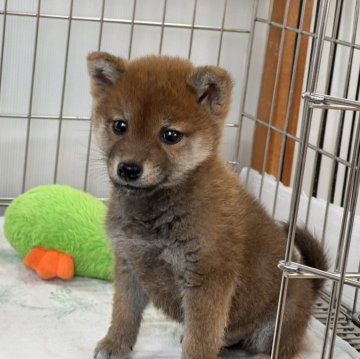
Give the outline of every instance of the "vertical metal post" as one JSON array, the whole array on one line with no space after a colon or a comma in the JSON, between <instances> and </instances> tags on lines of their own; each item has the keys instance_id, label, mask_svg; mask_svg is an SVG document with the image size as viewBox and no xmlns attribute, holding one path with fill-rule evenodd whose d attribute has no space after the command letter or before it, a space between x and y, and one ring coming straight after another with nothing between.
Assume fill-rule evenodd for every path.
<instances>
[{"instance_id":1,"label":"vertical metal post","mask_svg":"<svg viewBox=\"0 0 360 359\"><path fill-rule=\"evenodd\" d=\"M349 55L346 69L345 82L343 94L344 99L348 95L349 91L349 87L351 76L351 71L354 58L354 46L356 41L356 37L359 17L360 1L358 0L356 2L354 14L354 22L352 28L352 33L350 42L351 46L349 50ZM327 224L328 214L332 192L333 188L336 186L336 182L331 182L328 192L324 221L321 239L322 244L324 244L326 230ZM340 131L341 125L344 121L345 117L345 110L340 112L340 116L339 127L337 131L337 135L335 147L335 150L338 149L341 143L342 135L342 131ZM337 162L335 159L332 162L331 175L331 179L336 178Z\"/></svg>"},{"instance_id":2,"label":"vertical metal post","mask_svg":"<svg viewBox=\"0 0 360 359\"><path fill-rule=\"evenodd\" d=\"M31 88L29 101L29 105L27 121L26 137L25 144L24 164L23 167L22 191L23 192L25 191L26 183L27 165L28 161L29 143L30 139L31 117L32 113L33 97L35 78L35 72L37 56L38 39L39 33L40 14L41 4L41 0L38 0L36 19L35 41L32 67L31 84Z\"/></svg>"},{"instance_id":3,"label":"vertical metal post","mask_svg":"<svg viewBox=\"0 0 360 359\"><path fill-rule=\"evenodd\" d=\"M4 53L5 45L5 33L6 29L7 11L7 6L8 0L5 0L4 5L4 10L2 32L2 42L1 46L0 63L0 97L1 95L1 86L2 82L3 66Z\"/></svg>"},{"instance_id":4,"label":"vertical metal post","mask_svg":"<svg viewBox=\"0 0 360 359\"><path fill-rule=\"evenodd\" d=\"M347 201L348 205L346 209L344 207L344 214L343 223L344 231L343 229L344 236L340 239L343 244L340 259L335 269L336 271L340 271L340 280L337 287L336 294L336 300L333 330L331 336L331 340L329 354L328 358L332 358L333 356L336 333L340 309L343 289L345 279L346 267L350 245L357 201L360 182L360 173L359 169L360 163L360 122L358 121L355 144L354 145L354 151L349 181L348 186L349 186L348 193L349 200ZM328 310L332 310L331 306Z\"/></svg>"},{"instance_id":5,"label":"vertical metal post","mask_svg":"<svg viewBox=\"0 0 360 359\"><path fill-rule=\"evenodd\" d=\"M240 158L240 145L242 128L245 109L246 97L244 97L243 100L243 104L241 104L240 109L240 115L239 126L238 137L236 138L238 159ZM268 16L267 21L268 24L266 38L266 43L270 42L269 41L270 29L271 18L272 16L272 11L274 3L274 0L270 0L270 2L268 10ZM249 177L250 173L250 164L247 169L245 183L248 184ZM255 30L255 25L257 17L257 11L258 3L256 6L256 11L254 8L254 26L253 30ZM254 143L255 135L255 129L253 132L252 143ZM265 62L266 50L264 53L263 60L263 64L265 64ZM265 70L264 67L263 65L262 73L261 78ZM248 80L247 78L246 82L246 86L244 90L246 91ZM256 118L256 115L253 117ZM251 159L250 157L250 161L251 163Z\"/></svg>"},{"instance_id":6,"label":"vertical metal post","mask_svg":"<svg viewBox=\"0 0 360 359\"><path fill-rule=\"evenodd\" d=\"M74 0L71 0L70 5L69 16L69 20L67 34L67 39L65 57L64 70L62 88L61 100L60 109L59 120L57 140L56 150L55 163L55 167L53 183L57 183L58 172L58 168L60 153L60 144L62 128L63 114L64 108L64 104L66 85L67 72L68 64L69 51L71 31L72 23L72 19Z\"/></svg>"},{"instance_id":7,"label":"vertical metal post","mask_svg":"<svg viewBox=\"0 0 360 359\"><path fill-rule=\"evenodd\" d=\"M288 262L291 258L293 247L296 228L298 211L299 207L305 162L311 124L311 118L312 110L309 101L305 100L304 102L300 148L297 160L296 174L291 202L289 224L288 238L285 256L285 261ZM307 91L311 93L315 91L317 83L324 39L325 35L326 23L329 7L329 0L322 0L320 7L316 32L316 43L309 80ZM282 276L278 307L277 315L276 319L271 359L277 359L279 354L281 333L281 328L284 316L286 301L286 297L288 285L288 279L284 271Z\"/></svg>"},{"instance_id":8,"label":"vertical metal post","mask_svg":"<svg viewBox=\"0 0 360 359\"><path fill-rule=\"evenodd\" d=\"M290 5L290 1L288 0L285 6L285 11L281 28L282 29L281 34L278 57L276 67L275 74L276 72L271 102L269 118L267 129L262 167L261 176L260 186L258 195L259 199L261 199L264 181L268 156L270 142L271 128L273 121L274 114L275 110L275 100L277 96L280 74L281 65L282 61L285 39L286 29L288 18Z\"/></svg>"},{"instance_id":9,"label":"vertical metal post","mask_svg":"<svg viewBox=\"0 0 360 359\"><path fill-rule=\"evenodd\" d=\"M286 136L288 132L289 123L290 119L291 109L293 102L293 97L296 75L298 68L298 64L300 48L302 38L302 34L298 34L296 41L294 58L294 62L292 70L288 100L285 117L285 122L284 131L282 135L282 140L281 145L280 156L277 174L276 179L276 184L272 212L272 216L275 217L278 195L279 187L283 164L285 159L286 141ZM298 27L302 32L305 15L305 9L307 4L307 0L304 0L302 4L300 19Z\"/></svg>"},{"instance_id":10,"label":"vertical metal post","mask_svg":"<svg viewBox=\"0 0 360 359\"><path fill-rule=\"evenodd\" d=\"M356 313L357 311L358 302L359 294L359 288L356 288L355 291L354 299L352 309L352 317L358 324L359 322L360 317L358 313ZM358 272L360 272L360 261L358 264Z\"/></svg>"},{"instance_id":11,"label":"vertical metal post","mask_svg":"<svg viewBox=\"0 0 360 359\"><path fill-rule=\"evenodd\" d=\"M220 35L220 40L218 50L217 62L217 66L219 66L221 57L221 53L223 40L224 28L226 17L228 2L228 0L225 0L223 11L222 21Z\"/></svg>"},{"instance_id":12,"label":"vertical metal post","mask_svg":"<svg viewBox=\"0 0 360 359\"><path fill-rule=\"evenodd\" d=\"M90 125L88 141L87 148L86 160L85 169L85 174L84 183L83 187L84 191L87 191L88 184L89 166L92 139L91 120L90 118ZM102 0L102 5L101 9L100 22L99 35L98 40L97 51L101 50L102 37L103 31L105 4L106 6L106 0Z\"/></svg>"},{"instance_id":13,"label":"vertical metal post","mask_svg":"<svg viewBox=\"0 0 360 359\"><path fill-rule=\"evenodd\" d=\"M254 35L256 24L256 18L259 4L259 0L255 0L253 3L252 18L252 23L248 41L247 50L247 54L245 66L245 77L242 85L240 97L240 106L238 123L236 136L235 143L235 149L233 155L233 162L239 162L240 154L240 144L244 113L246 100L247 90L249 78L250 68L250 64L252 56L253 43L254 39Z\"/></svg>"},{"instance_id":14,"label":"vertical metal post","mask_svg":"<svg viewBox=\"0 0 360 359\"><path fill-rule=\"evenodd\" d=\"M161 28L160 42L159 47L159 55L163 54L162 53L163 41L165 25L166 16L167 6L167 1L169 0L164 0L163 12Z\"/></svg>"},{"instance_id":15,"label":"vertical metal post","mask_svg":"<svg viewBox=\"0 0 360 359\"><path fill-rule=\"evenodd\" d=\"M130 35L129 46L128 55L128 59L131 59L132 51L133 36L134 32L134 25L136 13L137 0L132 0L134 1L133 6L132 16L131 27Z\"/></svg>"},{"instance_id":16,"label":"vertical metal post","mask_svg":"<svg viewBox=\"0 0 360 359\"><path fill-rule=\"evenodd\" d=\"M188 59L190 59L191 58L192 48L194 32L195 21L196 19L197 6L198 0L195 0L194 3L193 13L191 29L190 40L188 52Z\"/></svg>"},{"instance_id":17,"label":"vertical metal post","mask_svg":"<svg viewBox=\"0 0 360 359\"><path fill-rule=\"evenodd\" d=\"M331 64L334 59L336 53L335 52L337 44L334 41L339 29L341 17L341 9L343 0L336 2L336 10L333 29L332 30L331 41L329 53L329 65L327 69L326 78L325 91L330 92L330 86L331 82L330 81L332 68L331 70ZM309 218L312 200L312 197L315 184L315 175L318 159L322 160L321 159L321 155L319 152L315 152L315 156L312 173L313 175L311 180L309 197L307 205L305 223L305 227L309 226L308 225ZM321 137L321 128L326 121L325 114L326 110L322 112L320 122L320 130L318 136L316 147L320 149Z\"/></svg>"}]
</instances>

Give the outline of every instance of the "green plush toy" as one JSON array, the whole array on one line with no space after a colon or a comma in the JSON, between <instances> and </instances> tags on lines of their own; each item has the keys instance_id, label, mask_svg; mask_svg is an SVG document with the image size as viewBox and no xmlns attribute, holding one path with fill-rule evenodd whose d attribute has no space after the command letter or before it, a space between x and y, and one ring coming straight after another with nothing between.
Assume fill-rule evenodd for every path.
<instances>
[{"instance_id":1,"label":"green plush toy","mask_svg":"<svg viewBox=\"0 0 360 359\"><path fill-rule=\"evenodd\" d=\"M89 194L85 193L64 185L48 185L34 188L21 195L13 201L6 211L5 216L4 231L6 237L17 252L23 259L25 265L35 270L42 279L50 279L56 277L66 280L72 279L74 275L84 276L112 280L113 253L110 249L103 229L106 207L103 203Z\"/></svg>"}]
</instances>

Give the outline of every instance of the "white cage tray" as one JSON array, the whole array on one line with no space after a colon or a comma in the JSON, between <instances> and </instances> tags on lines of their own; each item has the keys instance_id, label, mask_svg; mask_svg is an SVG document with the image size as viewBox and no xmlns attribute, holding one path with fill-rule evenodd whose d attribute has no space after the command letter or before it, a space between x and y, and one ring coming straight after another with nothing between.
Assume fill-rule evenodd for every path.
<instances>
[{"instance_id":1,"label":"white cage tray","mask_svg":"<svg viewBox=\"0 0 360 359\"><path fill-rule=\"evenodd\" d=\"M0 306L1 310L0 333L0 358L75 359L90 359L96 342L105 334L110 320L112 300L112 284L99 280L84 278L76 278L68 283L57 280L47 282L40 279L31 271L23 266L20 259L4 237L2 232L3 218L0 216ZM181 326L168 320L151 306L146 311L134 353L133 359L174 359L180 357L180 346L179 339L182 331ZM307 348L298 359L316 359L320 357L322 337L324 326L318 321L312 318L306 338ZM341 359L360 358L360 354L355 351L349 344L338 338L334 358ZM237 351L225 351L221 357L243 359L247 358L245 353Z\"/></svg>"}]
</instances>

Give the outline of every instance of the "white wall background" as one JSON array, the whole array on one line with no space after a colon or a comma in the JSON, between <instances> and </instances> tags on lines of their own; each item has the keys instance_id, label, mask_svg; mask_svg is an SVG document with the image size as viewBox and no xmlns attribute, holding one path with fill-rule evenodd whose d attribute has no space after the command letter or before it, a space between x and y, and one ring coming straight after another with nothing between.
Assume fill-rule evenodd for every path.
<instances>
[{"instance_id":1,"label":"white wall background","mask_svg":"<svg viewBox=\"0 0 360 359\"><path fill-rule=\"evenodd\" d=\"M233 106L227 121L231 124L238 124L242 90L244 83L250 33L253 23L253 8L257 1L250 0L150 0L137 0L135 5L133 0L104 0L104 22L100 38L100 22L103 0L73 0L72 21L69 21L72 1L40 0L8 0L6 22L4 27L4 0L0 0L0 54L2 61L0 89L0 198L17 196L24 190L40 184L65 183L80 189L85 189L102 198L107 195L106 173L92 140L88 170L87 165L90 122L90 100L85 60L87 53L99 48L117 55L132 58L149 54L164 54L188 57L196 64L219 64L230 72L234 80ZM245 112L256 116L268 28L268 24L256 20L246 93ZM350 50L349 44L338 44L330 94L344 97L345 70L349 62ZM240 141L240 168L250 164L255 122L244 117ZM340 41L351 41L352 28L355 20L355 0L343 1L339 35ZM324 144L324 149L334 155L340 111L329 111ZM360 27L358 25L352 59L349 98L355 98L360 62ZM323 155L319 181L318 197L328 199L333 161ZM234 160L237 156L236 149L237 127L225 127L222 151L227 160ZM309 149L303 190L310 195L315 157L315 151ZM331 41L325 42L318 91L323 92L325 88ZM346 159L348 144L351 137L352 113L346 113L340 158ZM311 131L310 143L316 147L319 131L320 111L315 111ZM336 184L335 203L340 204L345 167L340 165ZM269 19L269 0L259 0L256 19ZM332 0L326 36L330 37L334 26L336 1ZM39 5L41 15L37 34L37 12ZM132 29L133 16L136 23ZM164 18L165 27L160 26ZM191 29L193 21L196 29ZM226 13L223 19L225 3ZM220 31L223 24L225 31Z\"/></svg>"},{"instance_id":2,"label":"white wall background","mask_svg":"<svg viewBox=\"0 0 360 359\"><path fill-rule=\"evenodd\" d=\"M241 32L221 31L223 19L225 0L198 0L194 20L195 26L211 27L217 30L198 29L190 30L193 21L195 0L168 0L164 14L164 0L137 0L134 15L135 22L156 22L152 25L134 24L130 50L134 0L104 0L104 22L101 39L99 37L102 0L74 0L71 23L68 18L71 6L71 1L42 0L40 4L40 17L37 37L36 32L38 0L8 0L6 24L4 28L4 0L0 4L0 37L2 48L3 65L1 74L0 101L0 197L14 197L32 186L56 182L68 184L80 189L84 189L89 138L89 117L91 108L85 59L88 52L99 49L121 56L132 58L149 54L164 54L188 57L196 64L219 64L230 72L234 80L233 105L228 119L228 123L238 123L249 36L251 28L254 0L228 0L224 22L224 29L245 30ZM107 193L107 183L105 170L92 142L87 190L103 198ZM224 132L223 151L226 159L233 160L237 127L226 127ZM255 92L259 85L261 73L257 70L252 75L259 78L251 80L250 90ZM257 46L266 39L266 32L256 31ZM267 14L268 1L260 1L259 12ZM253 96L250 105L255 108L257 96ZM164 16L166 25L162 33L161 23ZM260 57L253 60L261 65ZM26 148L27 152L27 162L24 168ZM26 171L24 189L23 184L24 170ZM244 147L252 144L245 140ZM58 118L71 118L60 122ZM28 145L27 140L28 124L29 128ZM115 22L120 19L126 23ZM49 15L58 17L42 17ZM36 60L34 64L35 48Z\"/></svg>"}]
</instances>

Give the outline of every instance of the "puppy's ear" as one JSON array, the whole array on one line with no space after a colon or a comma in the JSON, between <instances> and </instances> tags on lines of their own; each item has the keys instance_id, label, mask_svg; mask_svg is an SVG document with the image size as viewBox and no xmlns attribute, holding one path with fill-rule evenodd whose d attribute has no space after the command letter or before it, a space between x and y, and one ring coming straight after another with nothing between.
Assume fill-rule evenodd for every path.
<instances>
[{"instance_id":1,"label":"puppy's ear","mask_svg":"<svg viewBox=\"0 0 360 359\"><path fill-rule=\"evenodd\" d=\"M122 75L126 70L127 62L123 59L109 54L104 52L93 52L88 55L87 60L88 72L90 76L92 86L99 90L103 90L113 85L120 79Z\"/></svg>"},{"instance_id":2,"label":"puppy's ear","mask_svg":"<svg viewBox=\"0 0 360 359\"><path fill-rule=\"evenodd\" d=\"M198 103L206 107L213 115L220 115L227 112L230 102L232 86L232 82L228 72L219 67L213 66L205 66L196 68L194 73L188 78L187 82L195 91Z\"/></svg>"}]
</instances>

